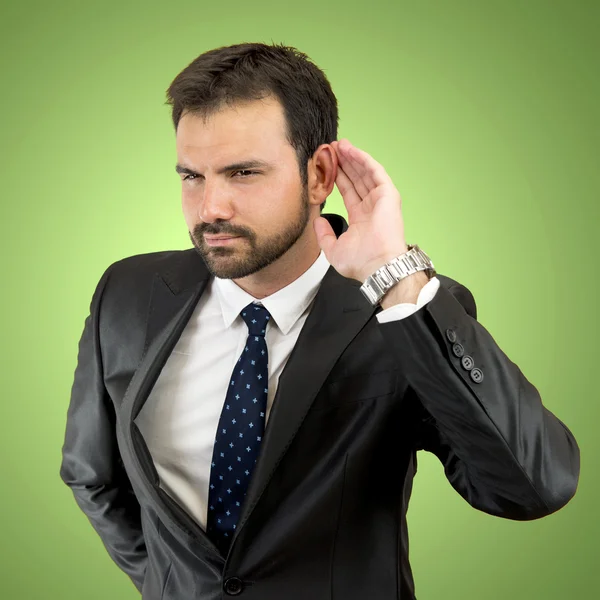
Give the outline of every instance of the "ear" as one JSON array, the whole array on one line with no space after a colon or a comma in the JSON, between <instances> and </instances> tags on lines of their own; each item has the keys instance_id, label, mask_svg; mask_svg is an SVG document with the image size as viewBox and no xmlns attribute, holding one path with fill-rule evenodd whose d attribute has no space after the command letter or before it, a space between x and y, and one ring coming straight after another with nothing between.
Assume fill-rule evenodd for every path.
<instances>
[{"instance_id":1,"label":"ear","mask_svg":"<svg viewBox=\"0 0 600 600\"><path fill-rule=\"evenodd\" d=\"M322 144L317 149L311 158L308 162L308 190L311 204L321 205L331 193L333 189L337 175L338 165L338 159L336 150L332 144Z\"/></svg>"}]
</instances>

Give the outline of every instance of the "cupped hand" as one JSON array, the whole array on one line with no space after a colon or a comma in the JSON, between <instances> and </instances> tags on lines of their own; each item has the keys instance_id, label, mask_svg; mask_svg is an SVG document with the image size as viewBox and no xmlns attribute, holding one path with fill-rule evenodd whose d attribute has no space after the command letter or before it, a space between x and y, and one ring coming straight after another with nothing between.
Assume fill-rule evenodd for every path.
<instances>
[{"instance_id":1,"label":"cupped hand","mask_svg":"<svg viewBox=\"0 0 600 600\"><path fill-rule=\"evenodd\" d=\"M313 224L319 245L324 252L329 263L343 276L355 279L363 283L367 277L392 259L408 250L404 236L404 224L401 209L401 197L385 169L367 153L351 144L346 138L331 143L338 157L338 168L335 182L341 194L348 213L348 229L337 238L329 222L323 217L318 217Z\"/></svg>"}]
</instances>

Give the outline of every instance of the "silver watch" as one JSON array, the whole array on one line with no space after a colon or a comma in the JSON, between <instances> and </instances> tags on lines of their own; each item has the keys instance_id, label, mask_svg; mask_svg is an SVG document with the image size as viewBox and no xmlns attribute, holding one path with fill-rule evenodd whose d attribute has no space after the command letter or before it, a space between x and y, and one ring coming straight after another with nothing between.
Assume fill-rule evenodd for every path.
<instances>
[{"instance_id":1,"label":"silver watch","mask_svg":"<svg viewBox=\"0 0 600 600\"><path fill-rule=\"evenodd\" d=\"M395 258L380 268L368 278L360 288L363 294L372 305L377 305L381 300L387 291L398 282L408 276L419 271L425 271L429 279L436 275L434 265L426 253L421 250L418 245L408 245L407 252Z\"/></svg>"}]
</instances>

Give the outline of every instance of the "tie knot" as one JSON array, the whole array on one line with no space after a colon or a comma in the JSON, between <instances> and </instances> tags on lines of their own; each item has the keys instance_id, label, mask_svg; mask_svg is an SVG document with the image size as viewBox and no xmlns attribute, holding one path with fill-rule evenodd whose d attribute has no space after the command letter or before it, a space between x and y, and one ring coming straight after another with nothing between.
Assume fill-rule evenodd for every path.
<instances>
[{"instance_id":1,"label":"tie knot","mask_svg":"<svg viewBox=\"0 0 600 600\"><path fill-rule=\"evenodd\" d=\"M240 314L247 325L249 330L249 334L255 336L260 335L264 336L265 334L267 324L270 318L270 313L264 306L251 303L243 309Z\"/></svg>"}]
</instances>

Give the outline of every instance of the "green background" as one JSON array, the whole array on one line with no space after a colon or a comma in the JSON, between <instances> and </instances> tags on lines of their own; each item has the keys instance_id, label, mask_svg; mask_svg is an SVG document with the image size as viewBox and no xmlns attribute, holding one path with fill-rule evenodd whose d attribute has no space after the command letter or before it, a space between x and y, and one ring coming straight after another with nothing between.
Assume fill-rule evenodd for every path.
<instances>
[{"instance_id":1,"label":"green background","mask_svg":"<svg viewBox=\"0 0 600 600\"><path fill-rule=\"evenodd\" d=\"M115 566L59 475L63 435L78 344L94 287L108 264L131 254L191 247L181 211L173 131L164 92L175 75L199 54L211 48L245 41L284 42L306 52L326 73L339 100L340 133L384 165L402 194L407 240L426 249L440 272L466 284L477 300L480 321L539 391L546 406L570 427L583 451L579 492L563 510L536 522L512 522L473 510L449 485L436 458L422 452L409 513L412 559L418 600L593 599L600 597L598 537L599 447L597 432L600 415L597 390L598 284L593 267L598 259L600 114L598 2L326 2L307 0L296 3L231 0L222 4L201 2L4 3L0 16L2 197L2 413L0 437L3 471L1 526L0 597L10 599L139 599L129 579ZM325 211L347 214L336 189Z\"/></svg>"}]
</instances>

